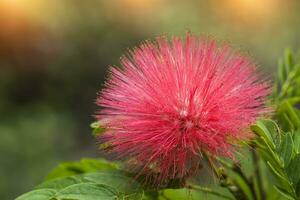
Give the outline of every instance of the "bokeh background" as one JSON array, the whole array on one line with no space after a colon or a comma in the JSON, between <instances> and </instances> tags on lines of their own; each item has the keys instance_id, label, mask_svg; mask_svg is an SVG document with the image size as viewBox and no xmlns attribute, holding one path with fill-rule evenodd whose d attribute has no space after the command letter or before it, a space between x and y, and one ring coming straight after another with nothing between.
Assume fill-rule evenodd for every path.
<instances>
[{"instance_id":1,"label":"bokeh background","mask_svg":"<svg viewBox=\"0 0 300 200\"><path fill-rule=\"evenodd\" d=\"M300 44L300 1L294 0L149 0L0 0L0 200L12 199L42 181L46 174L61 161L74 160L84 157L97 157L97 149L89 127L96 109L94 102L98 91L103 85L108 67L112 65L117 65L122 54L145 39L153 39L161 34L170 37L174 35L182 36L188 31L201 35L209 35L220 41L225 41L252 56L267 78L272 78L272 74L276 71L277 60L286 46L298 51Z\"/></svg>"}]
</instances>

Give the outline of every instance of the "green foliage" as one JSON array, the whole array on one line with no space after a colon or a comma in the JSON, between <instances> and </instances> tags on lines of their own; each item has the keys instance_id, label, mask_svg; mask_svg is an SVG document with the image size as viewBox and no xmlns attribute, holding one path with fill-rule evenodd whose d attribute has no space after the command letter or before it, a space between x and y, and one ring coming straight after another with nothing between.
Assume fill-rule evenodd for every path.
<instances>
[{"instance_id":1,"label":"green foliage","mask_svg":"<svg viewBox=\"0 0 300 200\"><path fill-rule=\"evenodd\" d=\"M115 164L108 163L103 160L84 159L79 162L68 163L62 164L52 172L50 174L49 179L38 186L33 190L20 196L15 200L69 200L84 200L123 199L142 199L143 195L143 191L140 184L137 182L130 176L117 168ZM65 176L72 173L77 174L72 176ZM76 167L75 171L71 170ZM97 171L92 173L89 171Z\"/></svg>"},{"instance_id":2,"label":"green foliage","mask_svg":"<svg viewBox=\"0 0 300 200\"><path fill-rule=\"evenodd\" d=\"M299 144L300 115L299 110L294 107L300 100L300 67L299 63L295 63L293 56L289 50L286 50L284 61L279 62L277 87L274 93L274 102L277 108L276 109L275 118L278 122L281 129L286 132L281 132L274 122L268 121L259 122L251 128L260 136L257 142L258 149L271 170L279 182L275 187L282 195L291 199L295 199L299 198L300 173ZM270 137L265 136L271 134L274 140L270 140ZM272 125L266 128L267 124Z\"/></svg>"},{"instance_id":3,"label":"green foliage","mask_svg":"<svg viewBox=\"0 0 300 200\"><path fill-rule=\"evenodd\" d=\"M296 193L297 189L297 184L299 183L300 173L300 154L295 151L294 140L296 133L287 132L285 133L279 130L277 125L274 121L268 120L261 120L251 127L254 133L256 133L258 137L255 141L256 147L261 156L266 163L270 170L276 178L277 182L275 188L282 194L292 199L298 199L300 196Z\"/></svg>"},{"instance_id":4,"label":"green foliage","mask_svg":"<svg viewBox=\"0 0 300 200\"><path fill-rule=\"evenodd\" d=\"M276 88L275 88L273 97L278 101L287 100L295 103L299 102L300 94L299 85L300 87L300 61L296 60L295 60L294 56L289 49L286 49L285 52L284 58L279 60L278 69L278 75L276 81Z\"/></svg>"},{"instance_id":5,"label":"green foliage","mask_svg":"<svg viewBox=\"0 0 300 200\"><path fill-rule=\"evenodd\" d=\"M143 195L142 191L139 184L135 182L130 178L123 173L119 171L112 172L103 170L104 171L93 173L89 173L81 175L55 179L46 182L38 186L32 191L22 195L15 200L30 200L34 199L47 200L56 200L65 199L80 200L115 199L141 199Z\"/></svg>"},{"instance_id":6,"label":"green foliage","mask_svg":"<svg viewBox=\"0 0 300 200\"><path fill-rule=\"evenodd\" d=\"M276 80L276 86L273 95L272 101L275 107L274 120L259 120L251 128L254 133L258 136L254 142L254 145L262 158L265 162L270 171L274 176L276 180L275 189L283 196L288 199L299 199L300 171L300 153L299 149L300 131L300 112L296 107L300 100L300 62L296 60L290 50L286 49L283 60L279 60L278 72L278 76Z\"/></svg>"},{"instance_id":7,"label":"green foliage","mask_svg":"<svg viewBox=\"0 0 300 200\"><path fill-rule=\"evenodd\" d=\"M118 168L117 164L105 161L104 159L96 159L84 158L86 159L82 159L78 162L66 162L59 164L59 166L51 171L47 176L47 180L53 179L54 178L65 177L73 175L86 173L99 171L100 170L107 170L112 169L110 170L116 169Z\"/></svg>"},{"instance_id":8,"label":"green foliage","mask_svg":"<svg viewBox=\"0 0 300 200\"><path fill-rule=\"evenodd\" d=\"M300 114L299 110L294 108L300 101L300 61L296 60L290 50L287 49L285 52L284 59L279 60L278 71L278 76L276 80L277 81L275 89L273 95L273 101L276 107L275 117L279 124L282 130L287 131L291 131L300 129Z\"/></svg>"},{"instance_id":9,"label":"green foliage","mask_svg":"<svg viewBox=\"0 0 300 200\"><path fill-rule=\"evenodd\" d=\"M292 106L295 104L300 100L300 97L299 100L295 101L289 100L284 100L278 104L275 118L277 119L280 126L284 131L292 131L300 129L300 114L299 110L296 109Z\"/></svg>"}]
</instances>

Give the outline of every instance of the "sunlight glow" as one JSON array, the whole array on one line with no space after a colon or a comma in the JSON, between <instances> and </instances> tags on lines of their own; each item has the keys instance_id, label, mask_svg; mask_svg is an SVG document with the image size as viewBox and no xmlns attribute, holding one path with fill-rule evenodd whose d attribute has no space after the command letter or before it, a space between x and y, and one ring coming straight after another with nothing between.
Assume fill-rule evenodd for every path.
<instances>
[{"instance_id":1,"label":"sunlight glow","mask_svg":"<svg viewBox=\"0 0 300 200\"><path fill-rule=\"evenodd\" d=\"M274 21L277 17L281 15L284 10L284 6L288 4L289 0L285 1L285 5L282 5L282 1L281 3L280 0L226 0L222 1L214 0L214 9L225 18L233 22L238 23L242 25L256 25L268 23Z\"/></svg>"}]
</instances>

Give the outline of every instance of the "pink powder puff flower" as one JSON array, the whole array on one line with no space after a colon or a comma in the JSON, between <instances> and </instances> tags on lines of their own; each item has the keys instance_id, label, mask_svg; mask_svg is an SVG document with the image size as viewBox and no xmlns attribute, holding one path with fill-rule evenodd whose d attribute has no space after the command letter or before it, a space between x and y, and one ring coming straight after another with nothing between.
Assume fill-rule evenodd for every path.
<instances>
[{"instance_id":1,"label":"pink powder puff flower","mask_svg":"<svg viewBox=\"0 0 300 200\"><path fill-rule=\"evenodd\" d=\"M154 177L150 174L157 174L154 178L157 183L161 183L167 180L178 179L194 174L202 159L202 152L207 153L213 157L218 156L232 157L237 142L249 140L251 136L249 129L249 125L254 122L256 118L268 110L263 106L269 91L268 84L260 80L255 70L255 65L247 57L232 51L228 45L218 47L215 41L208 39L200 40L195 36L188 34L185 39L173 38L171 42L163 38L159 38L154 42L146 42L131 51L128 56L121 59L122 68L111 68L110 77L96 102L102 108L97 114L97 118L106 130L99 138L100 143L110 144L106 151L112 155L116 155L118 159L126 160L132 170L139 170L139 174L145 174Z\"/></svg>"}]
</instances>

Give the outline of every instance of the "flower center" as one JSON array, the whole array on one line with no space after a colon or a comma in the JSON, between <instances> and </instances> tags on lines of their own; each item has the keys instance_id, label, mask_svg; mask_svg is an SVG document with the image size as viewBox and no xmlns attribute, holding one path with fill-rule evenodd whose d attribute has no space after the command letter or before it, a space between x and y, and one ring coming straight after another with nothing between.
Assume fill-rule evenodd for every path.
<instances>
[{"instance_id":1,"label":"flower center","mask_svg":"<svg viewBox=\"0 0 300 200\"><path fill-rule=\"evenodd\" d=\"M192 121L188 120L184 122L184 127L187 129L191 129L194 125L194 123Z\"/></svg>"}]
</instances>

